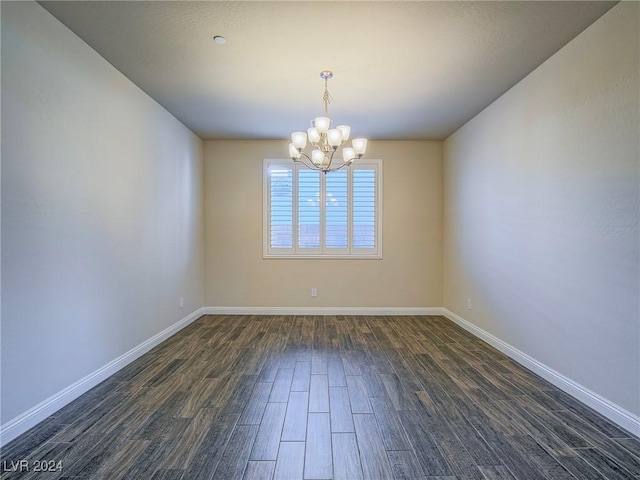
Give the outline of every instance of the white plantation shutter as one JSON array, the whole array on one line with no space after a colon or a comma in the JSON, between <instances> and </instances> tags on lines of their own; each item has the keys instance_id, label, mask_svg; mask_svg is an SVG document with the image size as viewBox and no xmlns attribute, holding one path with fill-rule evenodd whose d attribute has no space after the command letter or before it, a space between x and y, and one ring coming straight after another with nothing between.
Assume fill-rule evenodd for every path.
<instances>
[{"instance_id":1,"label":"white plantation shutter","mask_svg":"<svg viewBox=\"0 0 640 480\"><path fill-rule=\"evenodd\" d=\"M376 231L377 227L376 222L376 170L365 166L353 168L353 227L352 225L353 237L352 244L354 249L376 249Z\"/></svg>"},{"instance_id":2,"label":"white plantation shutter","mask_svg":"<svg viewBox=\"0 0 640 480\"><path fill-rule=\"evenodd\" d=\"M279 167L275 167L268 170L268 185L270 202L269 207L269 245L270 249L293 249L293 168Z\"/></svg>"},{"instance_id":3,"label":"white plantation shutter","mask_svg":"<svg viewBox=\"0 0 640 480\"><path fill-rule=\"evenodd\" d=\"M345 169L325 175L325 248L333 253L340 251L348 252L348 175L348 171Z\"/></svg>"},{"instance_id":4,"label":"white plantation shutter","mask_svg":"<svg viewBox=\"0 0 640 480\"><path fill-rule=\"evenodd\" d=\"M297 228L298 232L297 243L298 251L312 252L317 253L320 251L321 227L320 172L315 170L303 169L297 169L298 190L298 201Z\"/></svg>"},{"instance_id":5,"label":"white plantation shutter","mask_svg":"<svg viewBox=\"0 0 640 480\"><path fill-rule=\"evenodd\" d=\"M347 258L381 258L381 161L358 161L349 167L325 174L285 160L265 160L264 191L264 257Z\"/></svg>"}]
</instances>

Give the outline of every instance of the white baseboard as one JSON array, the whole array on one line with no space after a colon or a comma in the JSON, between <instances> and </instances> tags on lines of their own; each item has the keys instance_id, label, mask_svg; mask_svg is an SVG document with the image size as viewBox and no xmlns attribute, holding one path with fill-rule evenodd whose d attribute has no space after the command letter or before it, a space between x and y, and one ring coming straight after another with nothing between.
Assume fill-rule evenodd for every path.
<instances>
[{"instance_id":1,"label":"white baseboard","mask_svg":"<svg viewBox=\"0 0 640 480\"><path fill-rule=\"evenodd\" d=\"M6 444L48 417L98 384L144 354L163 341L205 314L204 309L200 308L189 315L95 371L62 390L30 409L4 424L0 426L0 447Z\"/></svg>"},{"instance_id":2,"label":"white baseboard","mask_svg":"<svg viewBox=\"0 0 640 480\"><path fill-rule=\"evenodd\" d=\"M640 417L639 417L579 384L489 333L447 309L443 308L443 315L477 337L483 340L525 367L539 375L554 385L601 414L618 425L637 436L640 436Z\"/></svg>"},{"instance_id":3,"label":"white baseboard","mask_svg":"<svg viewBox=\"0 0 640 480\"><path fill-rule=\"evenodd\" d=\"M221 314L226 315L384 315L429 315L442 316L444 313L442 307L204 307L205 313L211 315Z\"/></svg>"}]
</instances>

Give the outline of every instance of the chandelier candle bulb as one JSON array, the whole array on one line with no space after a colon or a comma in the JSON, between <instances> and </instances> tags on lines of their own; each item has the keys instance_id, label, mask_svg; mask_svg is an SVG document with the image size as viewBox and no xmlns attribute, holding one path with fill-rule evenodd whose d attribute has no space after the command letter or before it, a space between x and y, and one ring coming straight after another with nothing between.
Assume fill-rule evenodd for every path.
<instances>
[{"instance_id":1,"label":"chandelier candle bulb","mask_svg":"<svg viewBox=\"0 0 640 480\"><path fill-rule=\"evenodd\" d=\"M353 149L348 147L343 149L343 159L344 163L350 163L355 157L355 153Z\"/></svg>"},{"instance_id":2,"label":"chandelier candle bulb","mask_svg":"<svg viewBox=\"0 0 640 480\"><path fill-rule=\"evenodd\" d=\"M312 162L316 165L322 165L324 161L324 154L322 151L318 150L313 150L312 153Z\"/></svg>"},{"instance_id":3,"label":"chandelier candle bulb","mask_svg":"<svg viewBox=\"0 0 640 480\"><path fill-rule=\"evenodd\" d=\"M358 138L353 140L353 148L356 155L361 156L365 153L367 145L367 140L363 138Z\"/></svg>"},{"instance_id":4,"label":"chandelier candle bulb","mask_svg":"<svg viewBox=\"0 0 640 480\"><path fill-rule=\"evenodd\" d=\"M352 164L355 159L360 159L365 153L367 146L367 140L363 138L357 138L352 140L352 147L345 148L345 144L349 140L352 128L348 125L339 125L333 129L331 120L328 116L328 106L331 101L331 97L328 91L328 80L333 77L333 73L329 71L322 71L320 77L324 80L325 86L323 98L324 108L324 116L317 117L313 120L312 125L306 132L295 131L291 135L292 141L289 145L289 154L293 162L302 164L309 169L318 170L325 173L337 171ZM333 159L339 148L343 149L342 153L343 161L333 164ZM311 145L310 152L304 151L308 141Z\"/></svg>"},{"instance_id":5,"label":"chandelier candle bulb","mask_svg":"<svg viewBox=\"0 0 640 480\"><path fill-rule=\"evenodd\" d=\"M327 135L327 141L329 145L335 149L336 149L341 145L342 141L342 133L339 129L335 128L337 129L332 129L328 130Z\"/></svg>"},{"instance_id":6,"label":"chandelier candle bulb","mask_svg":"<svg viewBox=\"0 0 640 480\"><path fill-rule=\"evenodd\" d=\"M350 126L346 125L340 125L336 127L341 132L342 136L342 142L347 142L350 136Z\"/></svg>"},{"instance_id":7,"label":"chandelier candle bulb","mask_svg":"<svg viewBox=\"0 0 640 480\"><path fill-rule=\"evenodd\" d=\"M314 126L315 126L317 130L321 135L325 133L329 130L331 121L328 117L316 117L314 121Z\"/></svg>"},{"instance_id":8,"label":"chandelier candle bulb","mask_svg":"<svg viewBox=\"0 0 640 480\"><path fill-rule=\"evenodd\" d=\"M301 156L301 152L295 147L293 143L289 143L289 154L291 158L297 159Z\"/></svg>"},{"instance_id":9,"label":"chandelier candle bulb","mask_svg":"<svg viewBox=\"0 0 640 480\"><path fill-rule=\"evenodd\" d=\"M293 145L298 149L301 150L306 146L307 140L307 134L303 132L299 131L298 132L294 132L291 136Z\"/></svg>"},{"instance_id":10,"label":"chandelier candle bulb","mask_svg":"<svg viewBox=\"0 0 640 480\"><path fill-rule=\"evenodd\" d=\"M315 144L319 143L320 139L320 135L315 127L312 127L307 130L308 134L308 139L310 143Z\"/></svg>"}]
</instances>

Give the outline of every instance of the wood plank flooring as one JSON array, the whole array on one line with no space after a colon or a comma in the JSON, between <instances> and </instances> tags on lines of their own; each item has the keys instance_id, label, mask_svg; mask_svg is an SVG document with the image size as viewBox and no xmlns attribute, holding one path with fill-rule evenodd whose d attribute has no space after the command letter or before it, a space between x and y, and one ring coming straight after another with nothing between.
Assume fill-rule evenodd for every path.
<instances>
[{"instance_id":1,"label":"wood plank flooring","mask_svg":"<svg viewBox=\"0 0 640 480\"><path fill-rule=\"evenodd\" d=\"M144 479L161 480L262 479L374 479L482 479L529 480L640 479L640 440L442 317L314 316L204 316L3 448L0 479ZM36 464L51 471L35 472Z\"/></svg>"}]
</instances>

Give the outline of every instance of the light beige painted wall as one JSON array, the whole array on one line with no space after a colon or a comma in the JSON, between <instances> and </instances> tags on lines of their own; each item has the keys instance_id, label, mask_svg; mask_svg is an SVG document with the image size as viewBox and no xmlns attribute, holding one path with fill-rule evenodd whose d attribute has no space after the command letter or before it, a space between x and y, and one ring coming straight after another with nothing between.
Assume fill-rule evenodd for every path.
<instances>
[{"instance_id":1,"label":"light beige painted wall","mask_svg":"<svg viewBox=\"0 0 640 480\"><path fill-rule=\"evenodd\" d=\"M383 159L383 260L352 260L262 259L262 175L264 158L287 158L287 141L205 141L205 306L223 307L419 307L442 306L442 175L441 142L371 141L366 158ZM311 287L319 289L317 298L310 298Z\"/></svg>"},{"instance_id":2,"label":"light beige painted wall","mask_svg":"<svg viewBox=\"0 0 640 480\"><path fill-rule=\"evenodd\" d=\"M201 307L203 278L202 141L35 2L1 2L2 26L2 251L1 400L3 425L134 348ZM185 297L185 308L179 308L178 298Z\"/></svg>"},{"instance_id":3,"label":"light beige painted wall","mask_svg":"<svg viewBox=\"0 0 640 480\"><path fill-rule=\"evenodd\" d=\"M640 415L640 198L639 3L621 2L512 89L445 141L444 148L444 246L444 307L633 414ZM472 298L472 311L466 308L466 298Z\"/></svg>"}]
</instances>

